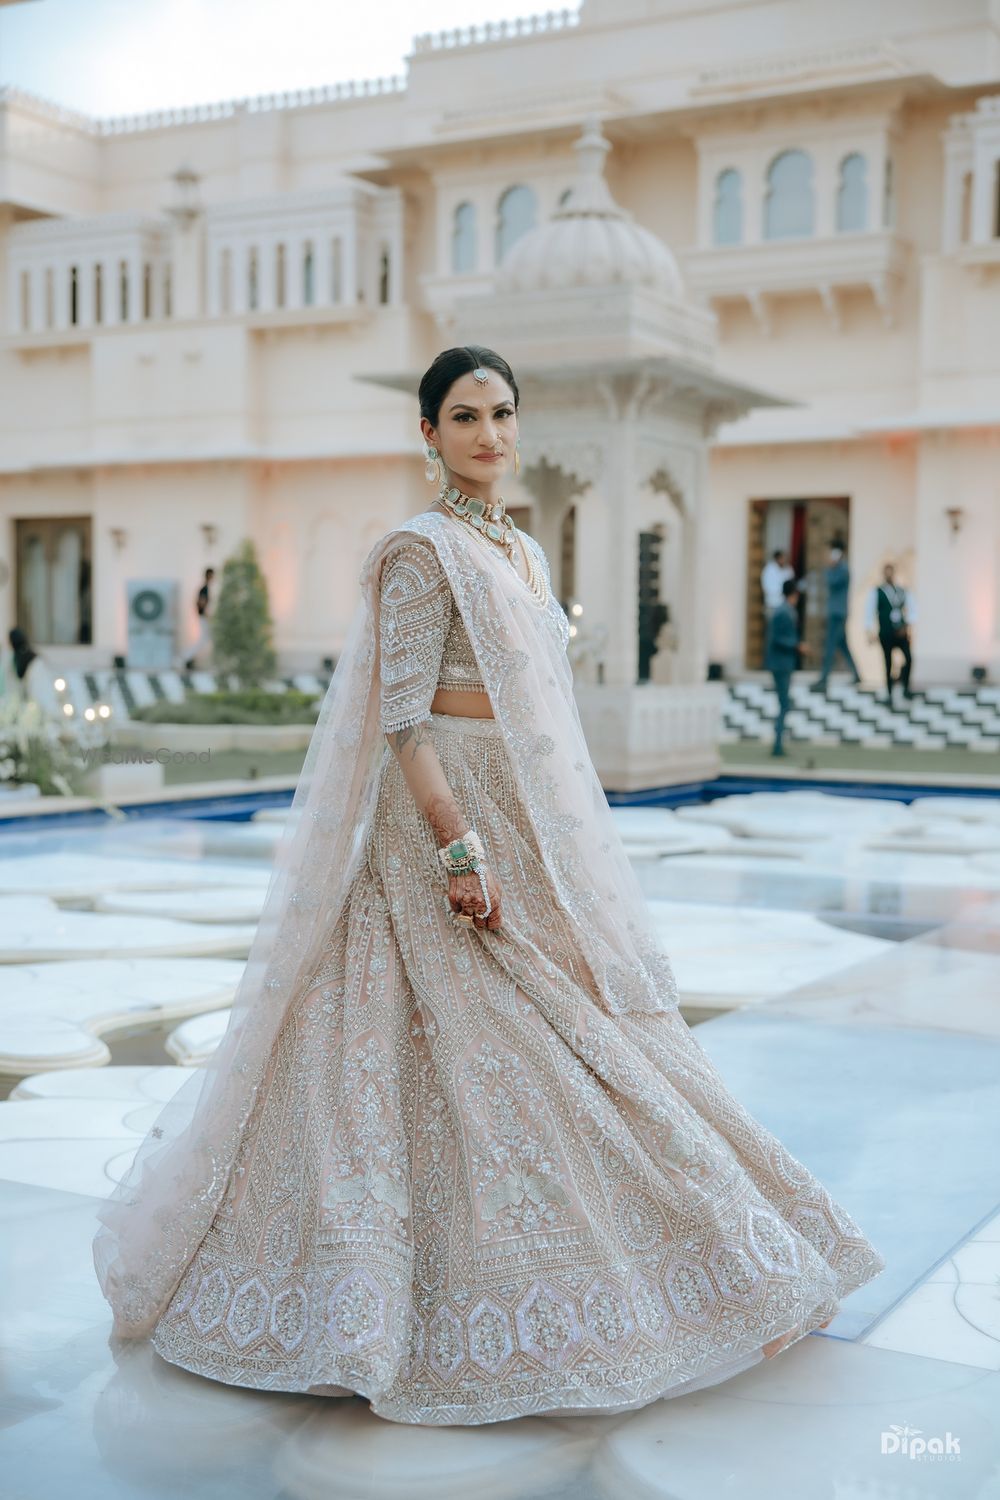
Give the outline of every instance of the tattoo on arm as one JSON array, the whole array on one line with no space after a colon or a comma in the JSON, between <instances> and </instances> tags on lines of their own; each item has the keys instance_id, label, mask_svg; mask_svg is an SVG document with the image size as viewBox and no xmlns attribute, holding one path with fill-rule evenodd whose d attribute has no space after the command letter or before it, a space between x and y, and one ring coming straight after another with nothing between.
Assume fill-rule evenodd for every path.
<instances>
[{"instance_id":1,"label":"tattoo on arm","mask_svg":"<svg viewBox=\"0 0 1000 1500\"><path fill-rule=\"evenodd\" d=\"M415 724L406 727L388 735L389 743L397 755L401 754L404 747L409 746L411 759L421 744L426 743L431 743L431 737L427 729L426 721L420 721Z\"/></svg>"},{"instance_id":2,"label":"tattoo on arm","mask_svg":"<svg viewBox=\"0 0 1000 1500\"><path fill-rule=\"evenodd\" d=\"M463 815L452 795L432 794L425 805L424 813L442 847L456 837L460 837L465 830Z\"/></svg>"}]
</instances>

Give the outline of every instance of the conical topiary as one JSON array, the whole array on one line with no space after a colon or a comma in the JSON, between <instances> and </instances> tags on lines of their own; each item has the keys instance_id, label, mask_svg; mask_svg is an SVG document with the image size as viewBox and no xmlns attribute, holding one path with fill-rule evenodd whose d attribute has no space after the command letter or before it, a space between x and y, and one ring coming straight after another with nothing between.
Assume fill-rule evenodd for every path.
<instances>
[{"instance_id":1,"label":"conical topiary","mask_svg":"<svg viewBox=\"0 0 1000 1500\"><path fill-rule=\"evenodd\" d=\"M221 584L213 621L213 667L220 681L228 674L235 676L241 688L257 687L275 675L277 661L272 642L273 623L270 615L266 582L260 569L253 541L245 538L235 554L224 562Z\"/></svg>"}]
</instances>

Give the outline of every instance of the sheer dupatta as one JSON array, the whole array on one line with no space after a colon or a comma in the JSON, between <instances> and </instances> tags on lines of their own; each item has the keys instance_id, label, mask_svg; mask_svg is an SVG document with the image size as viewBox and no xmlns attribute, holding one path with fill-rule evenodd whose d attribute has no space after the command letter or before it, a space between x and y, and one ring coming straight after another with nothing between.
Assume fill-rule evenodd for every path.
<instances>
[{"instance_id":1,"label":"sheer dupatta","mask_svg":"<svg viewBox=\"0 0 1000 1500\"><path fill-rule=\"evenodd\" d=\"M151 1332L219 1207L271 1050L290 1005L308 989L365 852L386 740L379 730L379 572L392 541L414 532L432 544L451 584L547 868L595 981L595 999L610 1013L676 1009L677 988L668 958L657 945L648 911L589 756L574 698L566 615L552 593L544 607L503 556L448 514L424 510L384 535L369 552L359 576L361 594L316 723L277 849L260 922L232 1006L228 1028L215 1052L162 1109L122 1180L100 1207L93 1252L99 1283L114 1312L113 1337L138 1338ZM527 537L547 575L548 563L539 545Z\"/></svg>"}]
</instances>

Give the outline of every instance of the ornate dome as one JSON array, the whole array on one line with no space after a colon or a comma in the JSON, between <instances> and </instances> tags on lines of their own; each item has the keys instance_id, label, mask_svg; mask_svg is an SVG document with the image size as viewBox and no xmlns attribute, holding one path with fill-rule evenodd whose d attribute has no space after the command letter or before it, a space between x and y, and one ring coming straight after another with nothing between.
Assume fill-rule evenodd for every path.
<instances>
[{"instance_id":1,"label":"ornate dome","mask_svg":"<svg viewBox=\"0 0 1000 1500\"><path fill-rule=\"evenodd\" d=\"M563 204L547 222L524 233L511 248L494 276L498 292L525 292L625 284L644 287L678 299L685 295L681 275L672 253L659 238L641 226L613 200L604 176L604 157L611 145L601 133L597 115L588 115L581 135L573 144L578 158L578 175Z\"/></svg>"}]
</instances>

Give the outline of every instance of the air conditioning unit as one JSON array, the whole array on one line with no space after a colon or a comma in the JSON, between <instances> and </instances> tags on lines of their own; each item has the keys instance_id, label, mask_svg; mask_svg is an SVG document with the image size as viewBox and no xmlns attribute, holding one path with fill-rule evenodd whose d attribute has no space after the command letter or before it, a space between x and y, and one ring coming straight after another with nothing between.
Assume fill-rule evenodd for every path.
<instances>
[{"instance_id":1,"label":"air conditioning unit","mask_svg":"<svg viewBox=\"0 0 1000 1500\"><path fill-rule=\"evenodd\" d=\"M178 599L178 582L174 579L127 580L128 618L127 647L127 667L149 670L167 669L174 665L177 653Z\"/></svg>"}]
</instances>

